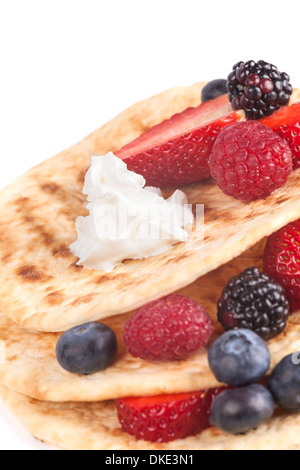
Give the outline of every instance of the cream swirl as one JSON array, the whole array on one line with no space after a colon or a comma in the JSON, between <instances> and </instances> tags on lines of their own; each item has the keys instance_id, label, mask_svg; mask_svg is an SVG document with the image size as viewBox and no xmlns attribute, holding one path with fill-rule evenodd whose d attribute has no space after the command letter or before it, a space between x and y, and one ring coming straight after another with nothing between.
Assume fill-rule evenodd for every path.
<instances>
[{"instance_id":1,"label":"cream swirl","mask_svg":"<svg viewBox=\"0 0 300 470\"><path fill-rule=\"evenodd\" d=\"M170 249L173 244L179 242L187 242L190 236L189 232L194 220L193 212L183 191L176 190L170 198L164 199L159 189L147 187L144 177L128 170L126 164L111 152L101 157L96 156L92 157L91 165L86 174L83 192L87 197L89 215L85 217L81 216L76 219L77 240L70 245L71 252L80 259L77 264L93 269L109 272L119 265L126 259L141 259L160 254Z\"/></svg>"}]
</instances>

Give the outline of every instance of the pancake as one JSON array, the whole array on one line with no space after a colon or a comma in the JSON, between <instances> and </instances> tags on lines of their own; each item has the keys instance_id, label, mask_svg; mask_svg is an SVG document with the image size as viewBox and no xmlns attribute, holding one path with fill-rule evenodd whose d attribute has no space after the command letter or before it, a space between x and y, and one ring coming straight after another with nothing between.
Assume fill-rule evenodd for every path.
<instances>
[{"instance_id":1,"label":"pancake","mask_svg":"<svg viewBox=\"0 0 300 470\"><path fill-rule=\"evenodd\" d=\"M300 414L276 413L270 421L260 426L257 430L249 432L243 436L235 436L222 432L214 427L206 430L199 435L163 444L154 443L138 440L124 432L120 428L114 403L112 401L87 403L79 402L56 403L36 400L12 391L1 385L0 390L0 395L5 404L31 435L48 444L64 450L297 450L299 446Z\"/></svg>"},{"instance_id":2,"label":"pancake","mask_svg":"<svg viewBox=\"0 0 300 470\"><path fill-rule=\"evenodd\" d=\"M207 348L223 330L215 317L217 300L230 277L251 266L262 267L262 256L266 237L286 224L300 218L299 190L300 186L300 170L294 171L285 185L265 200L243 203L224 195L213 180L208 180L182 188L191 204L204 204L204 229L195 225L190 242L178 244L165 253L142 260L126 260L109 274L79 267L68 246L76 239L75 221L78 216L87 214L85 197L82 192L84 176L92 156L113 152L163 120L188 107L199 104L203 82L192 86L172 89L136 104L71 148L33 168L0 192L1 223L0 228L0 327L0 397L33 437L60 448L72 450L182 450L260 450L285 450L299 448L300 415L277 411L269 422L243 436L232 436L213 427L193 437L162 444L155 444L135 439L122 431L116 413L115 399L128 396L142 396L193 391L220 386L208 367ZM176 293L193 298L204 306L213 320L215 329L209 344L185 360L165 363L146 361L131 357L121 343L124 323L141 305L171 293ZM60 367L55 356L55 345L62 332L73 326L92 320L101 321L112 327L117 334L119 349L115 362L105 370L88 376L71 374ZM271 370L286 355L296 350L300 335L300 311L291 316L283 333L268 341L271 354ZM173 188L162 192L166 198L173 192Z\"/></svg>"},{"instance_id":3,"label":"pancake","mask_svg":"<svg viewBox=\"0 0 300 470\"><path fill-rule=\"evenodd\" d=\"M110 273L87 269L76 265L78 260L71 252L69 246L77 237L75 221L78 216L87 215L86 200L82 192L84 176L92 155L102 155L118 149L159 122L188 107L199 104L203 82L189 87L181 87L169 90L134 105L79 143L35 167L0 192L1 221L0 226L0 310L21 326L38 331L58 332L91 320L99 320L131 311L150 301L192 284L195 280L238 256L259 241L287 223L300 217L300 207L298 197L300 185L300 171L294 171L285 186L274 193L268 199L245 203L224 195L215 182L208 180L181 188L186 194L190 204L204 204L205 232L201 224L195 227L189 242L178 244L163 254L140 260L127 260ZM173 192L173 188L163 193L166 197ZM297 89L294 93L294 100L300 95Z\"/></svg>"}]
</instances>

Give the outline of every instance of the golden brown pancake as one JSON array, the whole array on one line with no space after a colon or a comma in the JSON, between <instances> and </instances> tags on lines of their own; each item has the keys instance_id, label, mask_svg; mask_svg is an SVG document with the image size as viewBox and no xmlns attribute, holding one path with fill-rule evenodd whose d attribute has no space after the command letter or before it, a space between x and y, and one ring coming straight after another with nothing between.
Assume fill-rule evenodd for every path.
<instances>
[{"instance_id":1,"label":"golden brown pancake","mask_svg":"<svg viewBox=\"0 0 300 470\"><path fill-rule=\"evenodd\" d=\"M210 180L182 188L186 194L190 204L205 204L205 234L201 225L195 228L188 243L179 243L163 254L142 260L128 260L108 274L76 265L78 260L70 251L69 246L77 237L74 220L80 215L87 214L85 197L82 192L84 176L92 155L103 155L110 151L115 151L159 122L188 107L199 104L203 82L189 87L181 87L169 90L136 104L73 147L31 169L0 193L1 220L0 225L0 309L14 321L23 327L43 331L61 331L84 322L106 318L133 310L148 302L187 286L200 277L238 256L259 241L287 223L300 217L299 191L300 187L300 171L294 171L285 186L266 199L245 203L224 195L215 182ZM299 93L296 89L293 100L299 98Z\"/></svg>"}]
</instances>

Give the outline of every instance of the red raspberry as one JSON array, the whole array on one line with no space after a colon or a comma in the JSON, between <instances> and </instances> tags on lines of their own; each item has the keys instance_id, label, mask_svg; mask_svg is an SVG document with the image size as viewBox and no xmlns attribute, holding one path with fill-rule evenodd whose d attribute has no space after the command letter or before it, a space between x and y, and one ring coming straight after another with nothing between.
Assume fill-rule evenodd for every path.
<instances>
[{"instance_id":1,"label":"red raspberry","mask_svg":"<svg viewBox=\"0 0 300 470\"><path fill-rule=\"evenodd\" d=\"M177 439L182 439L199 433L205 429L210 427L209 421L211 404L216 396L226 389L225 387L211 389L188 393L164 395L149 397L126 398L116 399L116 404L119 421L123 430L129 434L134 436L138 439L154 442L168 442Z\"/></svg>"},{"instance_id":2,"label":"red raspberry","mask_svg":"<svg viewBox=\"0 0 300 470\"><path fill-rule=\"evenodd\" d=\"M250 201L267 197L277 189L284 185L293 170L292 153L287 143L270 128L255 121L246 121L230 125L223 129L217 138L210 156L209 163L212 175L224 193L242 201Z\"/></svg>"},{"instance_id":3,"label":"red raspberry","mask_svg":"<svg viewBox=\"0 0 300 470\"><path fill-rule=\"evenodd\" d=\"M272 234L268 239L265 247L264 256L264 272L279 283L285 290L290 306L290 311L293 312L300 309L300 219L287 225L278 231Z\"/></svg>"},{"instance_id":4,"label":"red raspberry","mask_svg":"<svg viewBox=\"0 0 300 470\"><path fill-rule=\"evenodd\" d=\"M128 350L133 356L148 360L181 360L205 345L212 333L213 329L213 325L212 321L203 307L191 299L178 295L170 295L158 300L150 303L142 308L127 321L124 327L123 341Z\"/></svg>"}]
</instances>

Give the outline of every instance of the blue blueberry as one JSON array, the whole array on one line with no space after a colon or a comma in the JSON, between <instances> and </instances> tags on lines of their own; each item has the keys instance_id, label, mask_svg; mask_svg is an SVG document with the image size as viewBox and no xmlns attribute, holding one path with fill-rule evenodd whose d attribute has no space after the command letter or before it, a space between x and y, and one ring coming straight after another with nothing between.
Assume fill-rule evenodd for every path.
<instances>
[{"instance_id":1,"label":"blue blueberry","mask_svg":"<svg viewBox=\"0 0 300 470\"><path fill-rule=\"evenodd\" d=\"M212 403L210 420L210 424L217 427L222 431L233 434L244 434L252 429L256 429L259 425L269 420L273 414L274 410L274 402L271 393L264 387L258 384L254 384L249 386L237 389L227 390L218 395Z\"/></svg>"},{"instance_id":2,"label":"blue blueberry","mask_svg":"<svg viewBox=\"0 0 300 470\"><path fill-rule=\"evenodd\" d=\"M291 411L300 411L300 373L299 352L294 354L290 354L280 361L271 374L268 381L268 388L272 394L275 402L279 407Z\"/></svg>"},{"instance_id":3,"label":"blue blueberry","mask_svg":"<svg viewBox=\"0 0 300 470\"><path fill-rule=\"evenodd\" d=\"M113 361L117 353L118 346L116 336L112 329L105 325L97 322L90 322L72 328L61 335L56 346L56 356L59 363L64 369L70 372L86 375L94 373L107 368Z\"/></svg>"},{"instance_id":4,"label":"blue blueberry","mask_svg":"<svg viewBox=\"0 0 300 470\"><path fill-rule=\"evenodd\" d=\"M266 343L261 337L251 330L245 329L234 329L226 332L214 341L208 352L208 359L210 367L216 378L220 382L237 387L253 384L258 382L264 377L270 366L270 353Z\"/></svg>"},{"instance_id":5,"label":"blue blueberry","mask_svg":"<svg viewBox=\"0 0 300 470\"><path fill-rule=\"evenodd\" d=\"M227 80L223 79L216 79L209 82L204 86L202 90L201 97L202 102L208 101L213 99L219 96L227 93Z\"/></svg>"}]
</instances>

